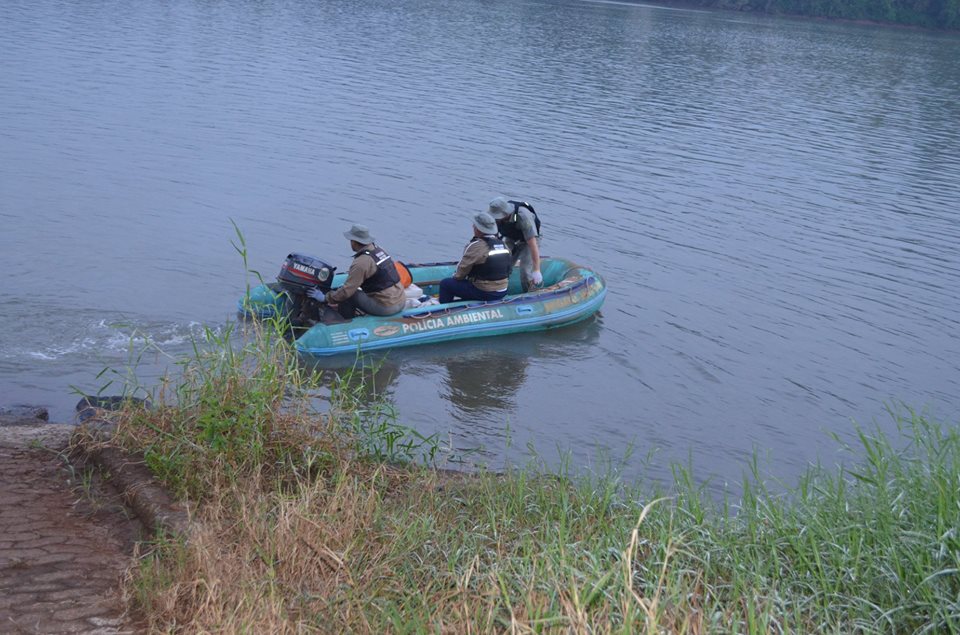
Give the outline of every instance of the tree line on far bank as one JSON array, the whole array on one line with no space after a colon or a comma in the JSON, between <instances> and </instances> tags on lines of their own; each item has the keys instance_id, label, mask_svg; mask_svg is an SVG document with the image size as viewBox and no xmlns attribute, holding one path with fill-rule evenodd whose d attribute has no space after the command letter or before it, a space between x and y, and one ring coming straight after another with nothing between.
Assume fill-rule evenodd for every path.
<instances>
[{"instance_id":1,"label":"tree line on far bank","mask_svg":"<svg viewBox=\"0 0 960 635\"><path fill-rule=\"evenodd\" d=\"M872 21L942 29L960 29L960 0L690 0L691 4L715 8L778 14Z\"/></svg>"}]
</instances>

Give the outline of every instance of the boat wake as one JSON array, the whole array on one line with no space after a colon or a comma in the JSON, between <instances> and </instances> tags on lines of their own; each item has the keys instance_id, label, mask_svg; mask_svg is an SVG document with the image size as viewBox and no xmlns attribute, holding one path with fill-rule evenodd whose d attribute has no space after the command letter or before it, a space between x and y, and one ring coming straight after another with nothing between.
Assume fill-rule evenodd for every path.
<instances>
[{"instance_id":1,"label":"boat wake","mask_svg":"<svg viewBox=\"0 0 960 635\"><path fill-rule=\"evenodd\" d=\"M92 358L115 359L150 349L174 353L189 347L193 340L204 337L205 325L194 321L186 323L133 320L114 321L102 319L81 320L44 330L42 337L31 336L40 334L25 333L0 349L0 358L12 361L56 361L68 359L88 359Z\"/></svg>"}]
</instances>

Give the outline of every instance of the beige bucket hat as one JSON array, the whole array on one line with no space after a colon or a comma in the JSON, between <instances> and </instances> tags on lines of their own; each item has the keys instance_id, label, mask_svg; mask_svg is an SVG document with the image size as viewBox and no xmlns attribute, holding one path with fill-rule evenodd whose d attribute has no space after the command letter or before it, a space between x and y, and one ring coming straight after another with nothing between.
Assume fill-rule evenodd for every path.
<instances>
[{"instance_id":1,"label":"beige bucket hat","mask_svg":"<svg viewBox=\"0 0 960 635\"><path fill-rule=\"evenodd\" d=\"M480 231L485 234L497 234L497 226L495 220L489 213L481 211L473 216L473 225Z\"/></svg>"},{"instance_id":2,"label":"beige bucket hat","mask_svg":"<svg viewBox=\"0 0 960 635\"><path fill-rule=\"evenodd\" d=\"M353 224L349 231L344 232L344 236L348 239L364 245L368 245L375 242L374 238L370 235L369 230L366 226L359 224Z\"/></svg>"}]
</instances>

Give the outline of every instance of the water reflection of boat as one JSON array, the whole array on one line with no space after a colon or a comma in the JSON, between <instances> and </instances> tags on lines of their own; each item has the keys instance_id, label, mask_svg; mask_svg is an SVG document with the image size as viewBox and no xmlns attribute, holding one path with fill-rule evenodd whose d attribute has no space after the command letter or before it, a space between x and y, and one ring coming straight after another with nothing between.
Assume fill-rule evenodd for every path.
<instances>
[{"instance_id":1,"label":"water reflection of boat","mask_svg":"<svg viewBox=\"0 0 960 635\"><path fill-rule=\"evenodd\" d=\"M545 286L527 293L520 292L519 270L512 273L508 294L503 300L492 302L459 302L408 309L394 316L362 316L348 322L328 324L317 323L297 339L297 349L304 353L315 356L328 356L356 352L358 348L368 351L455 340L552 329L582 321L595 313L602 305L606 292L605 283L597 273L564 259L546 257L540 262ZM271 317L283 310L285 298L267 284L252 289L241 305L241 311L261 318ZM453 275L457 263L433 263L418 265L408 265L413 281L429 295L436 295L440 279ZM345 274L336 274L333 285L342 284Z\"/></svg>"},{"instance_id":2,"label":"water reflection of boat","mask_svg":"<svg viewBox=\"0 0 960 635\"><path fill-rule=\"evenodd\" d=\"M529 360L526 356L506 354L494 351L480 351L473 355L448 357L441 363L446 367L447 375L446 385L449 401L464 413L486 413L492 410L500 410L509 409L513 404L513 399L517 391L524 383Z\"/></svg>"},{"instance_id":3,"label":"water reflection of boat","mask_svg":"<svg viewBox=\"0 0 960 635\"><path fill-rule=\"evenodd\" d=\"M351 391L357 397L365 401L371 401L381 398L389 398L402 372L401 364L391 359L385 353L351 356L323 357L303 356L301 360L305 368L321 377L321 384L331 389L338 384L345 390Z\"/></svg>"},{"instance_id":4,"label":"water reflection of boat","mask_svg":"<svg viewBox=\"0 0 960 635\"><path fill-rule=\"evenodd\" d=\"M495 411L511 410L516 404L516 395L524 389L528 366L549 363L553 360L573 361L590 355L602 329L602 317L596 316L558 332L546 331L505 336L491 340L465 340L350 356L315 357L307 355L302 358L304 367L323 376L323 385L331 386L339 381L365 399L387 397L391 402L397 384L403 376L420 377L433 377L438 369L446 370L445 378L427 381L429 395L436 395L439 382L439 397L453 406L455 419L461 417L456 413L486 416ZM406 391L411 402L428 403L432 397L417 391L415 380ZM471 417L471 426L477 426L479 420Z\"/></svg>"},{"instance_id":5,"label":"water reflection of boat","mask_svg":"<svg viewBox=\"0 0 960 635\"><path fill-rule=\"evenodd\" d=\"M510 410L515 406L516 396L524 390L529 366L550 364L552 360L575 361L578 357L591 355L590 345L595 344L601 329L601 318L596 317L564 329L563 333L550 331L507 336L493 340L466 340L391 352L388 359L403 365L404 373L416 373L439 367L446 369L446 377L441 382L440 397L450 402L461 413L481 414L486 415L494 411Z\"/></svg>"}]
</instances>

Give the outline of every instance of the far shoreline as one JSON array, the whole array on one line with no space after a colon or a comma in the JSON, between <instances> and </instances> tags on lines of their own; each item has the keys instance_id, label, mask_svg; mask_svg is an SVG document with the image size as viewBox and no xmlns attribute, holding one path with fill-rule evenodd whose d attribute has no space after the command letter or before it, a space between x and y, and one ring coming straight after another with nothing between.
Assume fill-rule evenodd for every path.
<instances>
[{"instance_id":1,"label":"far shoreline","mask_svg":"<svg viewBox=\"0 0 960 635\"><path fill-rule=\"evenodd\" d=\"M708 11L727 14L736 14L802 20L811 20L826 23L850 24L858 26L887 27L933 33L941 33L953 35L960 35L960 27L951 27L927 26L902 22L892 22L860 18L849 18L810 14L763 11L745 7L741 8L704 4L682 0L656 0L651 2L636 2L637 6L659 6L683 9Z\"/></svg>"}]
</instances>

